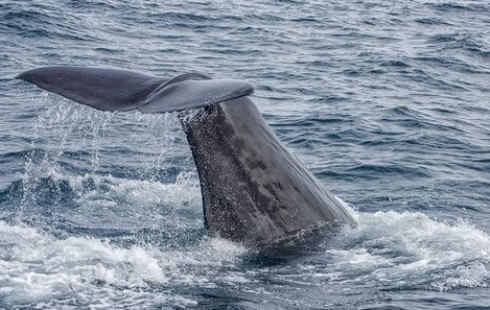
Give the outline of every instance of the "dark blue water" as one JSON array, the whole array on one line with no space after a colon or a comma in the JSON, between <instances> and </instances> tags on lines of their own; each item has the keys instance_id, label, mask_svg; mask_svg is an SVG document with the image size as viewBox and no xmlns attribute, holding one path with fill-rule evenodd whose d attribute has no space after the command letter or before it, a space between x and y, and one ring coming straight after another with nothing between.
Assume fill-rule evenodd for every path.
<instances>
[{"instance_id":1,"label":"dark blue water","mask_svg":"<svg viewBox=\"0 0 490 310\"><path fill-rule=\"evenodd\" d=\"M127 1L50 0L14 1L3 0L0 5L0 309L486 309L490 308L490 75L490 2L482 0L346 1ZM298 255L270 258L223 240L207 236L203 228L201 199L196 172L186 140L174 115L115 114L96 112L12 78L22 71L46 65L74 65L124 68L167 77L195 70L215 77L249 80L257 89L253 98L276 133L334 194L348 203L359 222L358 229L344 228L335 235L323 236L319 243Z\"/></svg>"}]
</instances>

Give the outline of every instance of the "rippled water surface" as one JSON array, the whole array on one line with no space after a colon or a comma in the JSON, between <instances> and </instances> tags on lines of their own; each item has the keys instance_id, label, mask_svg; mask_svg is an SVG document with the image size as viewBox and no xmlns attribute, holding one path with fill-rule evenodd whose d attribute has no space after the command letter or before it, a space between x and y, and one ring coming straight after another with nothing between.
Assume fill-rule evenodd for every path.
<instances>
[{"instance_id":1,"label":"rippled water surface","mask_svg":"<svg viewBox=\"0 0 490 310\"><path fill-rule=\"evenodd\" d=\"M482 0L322 1L176 1L78 0L4 1L0 1L0 309L490 309L490 53L490 2ZM243 79L255 84L254 100L280 139L308 166L330 191L350 205L360 227L323 235L314 245L279 255L256 253L239 245L205 235L199 184L189 148L174 114L100 113L12 78L24 70L51 65L70 65L124 68L166 77L197 70L213 77Z\"/></svg>"}]
</instances>

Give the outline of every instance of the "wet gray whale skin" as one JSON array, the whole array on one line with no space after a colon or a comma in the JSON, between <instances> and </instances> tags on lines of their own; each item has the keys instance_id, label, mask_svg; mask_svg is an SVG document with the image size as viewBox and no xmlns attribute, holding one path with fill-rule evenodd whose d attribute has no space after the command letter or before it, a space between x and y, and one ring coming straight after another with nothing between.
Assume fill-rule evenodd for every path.
<instances>
[{"instance_id":1,"label":"wet gray whale skin","mask_svg":"<svg viewBox=\"0 0 490 310\"><path fill-rule=\"evenodd\" d=\"M250 246L266 246L299 233L322 227L336 226L344 224L356 226L356 222L339 200L329 192L279 140L265 121L256 106L248 96L253 93L253 87L246 82L235 80L215 80L198 73L184 74L169 80L124 70L112 69L68 67L48 67L27 71L16 77L33 83L46 90L54 92L72 100L105 111L126 111L136 109L144 113L163 113L177 111L191 149L199 177L202 195L205 227L211 234ZM197 113L192 113L191 109L199 109Z\"/></svg>"}]
</instances>

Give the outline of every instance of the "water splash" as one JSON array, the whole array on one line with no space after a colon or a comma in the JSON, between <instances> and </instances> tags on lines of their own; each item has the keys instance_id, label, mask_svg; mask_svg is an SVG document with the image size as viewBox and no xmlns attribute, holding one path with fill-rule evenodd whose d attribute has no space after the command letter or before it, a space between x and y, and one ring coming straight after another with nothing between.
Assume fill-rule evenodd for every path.
<instances>
[{"instance_id":1,"label":"water splash","mask_svg":"<svg viewBox=\"0 0 490 310\"><path fill-rule=\"evenodd\" d=\"M359 227L355 229L346 228L344 232L338 236L337 241L346 245L347 249L329 249L325 252L335 262L334 266L327 276L333 281L343 281L358 282L363 285L385 285L392 289L409 289L407 288L446 290L459 287L488 287L490 283L490 236L467 221L460 220L453 224L442 221L433 220L423 213L413 212L390 212L358 213ZM353 273L358 276L352 277Z\"/></svg>"},{"instance_id":2,"label":"water splash","mask_svg":"<svg viewBox=\"0 0 490 310\"><path fill-rule=\"evenodd\" d=\"M126 248L115 245L109 241L89 237L60 239L39 232L32 228L21 226L12 226L0 221L0 307L18 304L44 304L41 308L58 305L67 304L82 306L90 305L105 308L112 304L118 307L128 304L136 306L156 306L162 302L173 304L194 304L193 300L174 293L168 287L169 282L175 285L179 283L187 285L212 283L212 274L227 266L232 267L237 258L245 250L224 240L204 238L197 246L174 251L162 249L145 244L135 245ZM163 288L158 290L151 289L155 284Z\"/></svg>"}]
</instances>

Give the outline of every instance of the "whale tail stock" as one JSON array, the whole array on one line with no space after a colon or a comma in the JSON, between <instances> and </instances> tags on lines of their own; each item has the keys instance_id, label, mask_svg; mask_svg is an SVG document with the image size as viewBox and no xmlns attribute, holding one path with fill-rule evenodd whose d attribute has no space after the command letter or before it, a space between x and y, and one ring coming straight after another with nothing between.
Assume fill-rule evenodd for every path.
<instances>
[{"instance_id":1,"label":"whale tail stock","mask_svg":"<svg viewBox=\"0 0 490 310\"><path fill-rule=\"evenodd\" d=\"M204 74L196 73L187 73L168 79L125 70L82 67L44 67L24 72L15 78L32 83L45 90L55 93L79 103L104 111L121 111L138 110L143 113L161 113L181 111L203 107L249 95L254 92L252 85L244 81L229 79L212 79Z\"/></svg>"}]
</instances>

